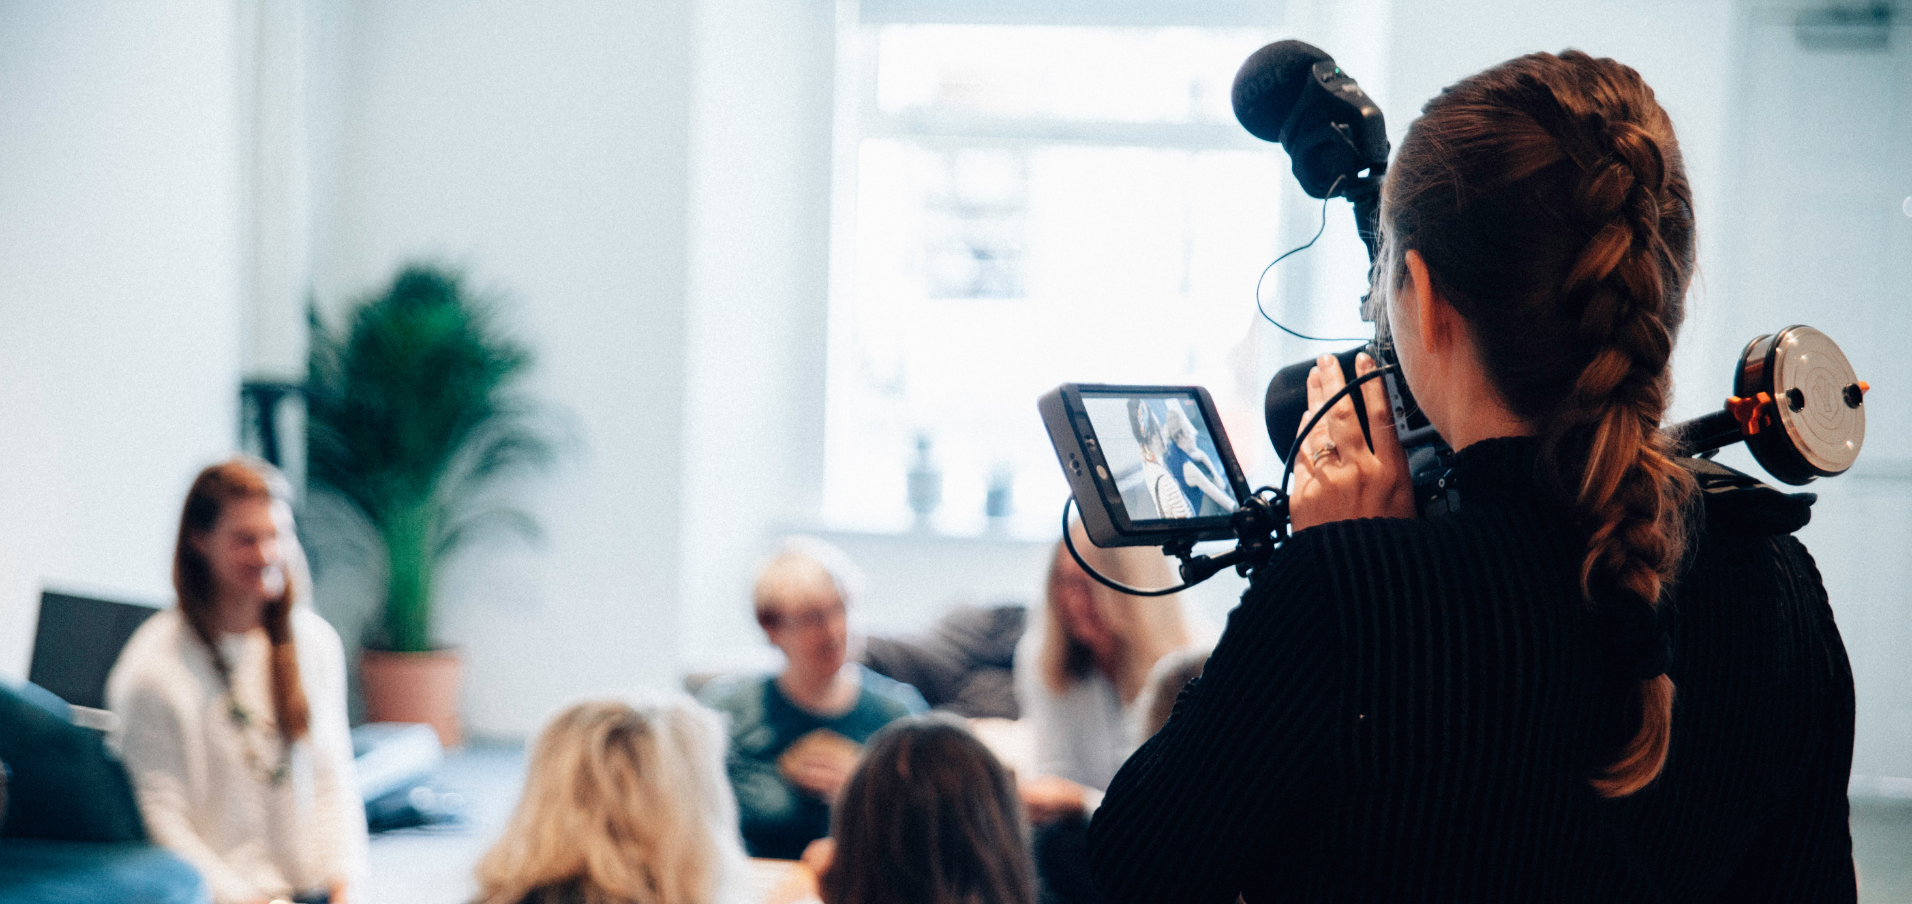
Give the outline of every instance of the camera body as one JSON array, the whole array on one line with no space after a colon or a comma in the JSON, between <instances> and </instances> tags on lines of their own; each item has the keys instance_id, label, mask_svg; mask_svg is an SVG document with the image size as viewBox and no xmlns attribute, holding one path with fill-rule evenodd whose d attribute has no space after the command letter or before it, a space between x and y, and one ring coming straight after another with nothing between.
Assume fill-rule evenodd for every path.
<instances>
[{"instance_id":1,"label":"camera body","mask_svg":"<svg viewBox=\"0 0 1912 904\"><path fill-rule=\"evenodd\" d=\"M1452 504L1444 479L1451 463L1452 451L1415 404L1398 372L1391 372L1381 377L1391 409L1372 423L1393 426L1406 455L1417 511L1424 516L1448 511ZM1264 417L1271 440L1284 462L1293 454L1295 441L1307 413L1307 377L1315 362L1311 359L1282 367L1271 380L1264 396ZM1334 354L1348 383L1356 379L1355 356L1365 351L1379 368L1398 364L1389 346L1379 340ZM1350 394L1363 432L1371 445L1370 422L1363 393Z\"/></svg>"}]
</instances>

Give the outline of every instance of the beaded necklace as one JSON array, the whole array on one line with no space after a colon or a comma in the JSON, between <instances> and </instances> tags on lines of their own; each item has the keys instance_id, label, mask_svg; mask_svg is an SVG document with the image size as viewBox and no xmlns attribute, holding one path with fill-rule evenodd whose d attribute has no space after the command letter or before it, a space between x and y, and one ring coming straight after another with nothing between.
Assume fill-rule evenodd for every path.
<instances>
[{"instance_id":1,"label":"beaded necklace","mask_svg":"<svg viewBox=\"0 0 1912 904\"><path fill-rule=\"evenodd\" d=\"M213 644L212 661L224 688L224 701L228 721L236 729L248 769L259 779L273 788L281 784L289 777L290 749L278 730L276 719L269 714L256 714L238 699L233 684L230 667L221 651ZM262 746L269 753L261 753Z\"/></svg>"}]
</instances>

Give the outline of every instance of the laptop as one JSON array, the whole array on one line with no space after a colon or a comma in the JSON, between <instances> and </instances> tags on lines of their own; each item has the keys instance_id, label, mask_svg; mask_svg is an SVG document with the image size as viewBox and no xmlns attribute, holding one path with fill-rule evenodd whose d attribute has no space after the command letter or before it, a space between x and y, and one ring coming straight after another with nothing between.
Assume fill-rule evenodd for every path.
<instances>
[{"instance_id":1,"label":"laptop","mask_svg":"<svg viewBox=\"0 0 1912 904\"><path fill-rule=\"evenodd\" d=\"M120 602L45 590L42 595L28 680L50 691L73 706L104 710L106 678L128 640L139 626L160 609L148 605Z\"/></svg>"}]
</instances>

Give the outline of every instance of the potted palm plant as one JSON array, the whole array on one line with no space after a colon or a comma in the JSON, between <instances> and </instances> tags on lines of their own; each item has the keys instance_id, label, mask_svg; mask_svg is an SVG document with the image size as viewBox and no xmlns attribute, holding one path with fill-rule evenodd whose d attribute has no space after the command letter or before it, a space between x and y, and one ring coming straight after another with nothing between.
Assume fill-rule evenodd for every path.
<instances>
[{"instance_id":1,"label":"potted palm plant","mask_svg":"<svg viewBox=\"0 0 1912 904\"><path fill-rule=\"evenodd\" d=\"M523 395L518 387L531 360L528 349L500 332L491 301L472 296L458 273L415 264L402 270L387 290L358 302L342 335L328 331L315 310L309 314L312 335L307 378L308 477L316 491L333 494L378 543L387 567L382 616L371 629L361 660L361 680L370 720L432 723L448 747L462 739L455 706L462 662L456 650L439 646L433 637L434 579L438 566L482 531L502 528L536 540L539 526L526 514L498 499L499 478L549 465L556 443L543 407Z\"/></svg>"}]
</instances>

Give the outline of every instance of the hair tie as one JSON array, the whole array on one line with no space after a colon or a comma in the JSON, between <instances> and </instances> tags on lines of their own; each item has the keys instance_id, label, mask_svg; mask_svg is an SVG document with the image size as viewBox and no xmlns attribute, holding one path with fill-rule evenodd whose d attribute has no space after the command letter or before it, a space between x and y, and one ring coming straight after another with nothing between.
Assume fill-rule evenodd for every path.
<instances>
[{"instance_id":1,"label":"hair tie","mask_svg":"<svg viewBox=\"0 0 1912 904\"><path fill-rule=\"evenodd\" d=\"M1660 625L1657 609L1632 592L1618 592L1610 595L1599 604L1597 620L1602 636L1602 644L1613 667L1624 677L1635 680L1648 680L1665 673L1671 667L1672 651L1670 640Z\"/></svg>"}]
</instances>

